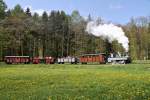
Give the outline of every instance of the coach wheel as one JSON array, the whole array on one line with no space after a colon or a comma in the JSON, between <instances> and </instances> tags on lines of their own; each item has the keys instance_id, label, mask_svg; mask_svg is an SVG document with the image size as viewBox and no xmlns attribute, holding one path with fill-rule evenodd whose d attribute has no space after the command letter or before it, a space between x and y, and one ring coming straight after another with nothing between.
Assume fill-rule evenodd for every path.
<instances>
[{"instance_id":1,"label":"coach wheel","mask_svg":"<svg viewBox=\"0 0 150 100\"><path fill-rule=\"evenodd\" d=\"M82 64L87 64L87 62L82 62Z\"/></svg>"},{"instance_id":2,"label":"coach wheel","mask_svg":"<svg viewBox=\"0 0 150 100\"><path fill-rule=\"evenodd\" d=\"M123 59L122 64L125 64L125 61Z\"/></svg>"},{"instance_id":3,"label":"coach wheel","mask_svg":"<svg viewBox=\"0 0 150 100\"><path fill-rule=\"evenodd\" d=\"M73 63L76 64L77 64L77 62Z\"/></svg>"},{"instance_id":4,"label":"coach wheel","mask_svg":"<svg viewBox=\"0 0 150 100\"><path fill-rule=\"evenodd\" d=\"M12 64L12 62L7 63L10 64Z\"/></svg>"},{"instance_id":5,"label":"coach wheel","mask_svg":"<svg viewBox=\"0 0 150 100\"><path fill-rule=\"evenodd\" d=\"M85 62L82 64L87 64Z\"/></svg>"},{"instance_id":6,"label":"coach wheel","mask_svg":"<svg viewBox=\"0 0 150 100\"><path fill-rule=\"evenodd\" d=\"M10 62L6 62L6 64L12 64Z\"/></svg>"},{"instance_id":7,"label":"coach wheel","mask_svg":"<svg viewBox=\"0 0 150 100\"><path fill-rule=\"evenodd\" d=\"M54 62L50 62L50 64L54 64Z\"/></svg>"},{"instance_id":8,"label":"coach wheel","mask_svg":"<svg viewBox=\"0 0 150 100\"><path fill-rule=\"evenodd\" d=\"M71 62L71 64L74 64L74 62Z\"/></svg>"}]
</instances>

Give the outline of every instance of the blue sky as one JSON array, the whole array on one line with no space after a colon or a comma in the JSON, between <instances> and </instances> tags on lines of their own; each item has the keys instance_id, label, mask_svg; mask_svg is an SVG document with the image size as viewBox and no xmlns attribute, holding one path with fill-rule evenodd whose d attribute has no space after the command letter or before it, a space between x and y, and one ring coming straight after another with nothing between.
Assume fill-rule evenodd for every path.
<instances>
[{"instance_id":1,"label":"blue sky","mask_svg":"<svg viewBox=\"0 0 150 100\"><path fill-rule=\"evenodd\" d=\"M52 10L63 10L68 14L72 14L70 13L74 10L78 10L82 16L86 17L87 16L90 14L94 17L101 17L106 21L111 21L114 23L118 23L123 24L127 23L130 19L131 17L146 16L150 16L150 0L4 0L9 8L13 8L16 4L19 4L24 8L28 6L32 9L32 11L40 13L44 10L48 11L49 12Z\"/></svg>"}]
</instances>

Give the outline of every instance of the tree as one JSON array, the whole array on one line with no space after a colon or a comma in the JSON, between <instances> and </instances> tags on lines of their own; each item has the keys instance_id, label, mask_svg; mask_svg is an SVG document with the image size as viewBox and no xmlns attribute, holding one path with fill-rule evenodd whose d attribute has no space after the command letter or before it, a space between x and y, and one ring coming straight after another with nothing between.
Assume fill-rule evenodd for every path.
<instances>
[{"instance_id":1,"label":"tree","mask_svg":"<svg viewBox=\"0 0 150 100\"><path fill-rule=\"evenodd\" d=\"M27 8L25 12L27 16L28 15L30 18L31 16L30 8Z\"/></svg>"},{"instance_id":2,"label":"tree","mask_svg":"<svg viewBox=\"0 0 150 100\"><path fill-rule=\"evenodd\" d=\"M39 56L39 41L40 37L38 36L40 36L41 28L41 23L39 15L36 13L35 12L32 18L33 22L33 23L30 30L30 33L32 37L32 39L33 49L32 47L33 51L32 49L33 53L32 56L35 57L35 56Z\"/></svg>"},{"instance_id":3,"label":"tree","mask_svg":"<svg viewBox=\"0 0 150 100\"><path fill-rule=\"evenodd\" d=\"M24 17L25 14L23 10L19 4L17 4L11 12L12 16L20 17Z\"/></svg>"},{"instance_id":4,"label":"tree","mask_svg":"<svg viewBox=\"0 0 150 100\"><path fill-rule=\"evenodd\" d=\"M3 35L4 37L3 27L1 27L2 26L3 20L5 17L5 13L6 15L5 11L7 7L4 1L2 0L0 0L0 60L1 61L3 57L3 47L4 41L3 37L4 39Z\"/></svg>"},{"instance_id":5,"label":"tree","mask_svg":"<svg viewBox=\"0 0 150 100\"><path fill-rule=\"evenodd\" d=\"M148 42L147 51L147 56L149 57L147 57L150 61L150 22L148 25L148 33L146 34L148 34L147 38Z\"/></svg>"},{"instance_id":6,"label":"tree","mask_svg":"<svg viewBox=\"0 0 150 100\"><path fill-rule=\"evenodd\" d=\"M8 42L9 44L8 48L9 50L7 51L10 51L9 55L24 55L24 49L23 51L24 44L23 46L24 41L25 31L25 27L24 20L26 17L23 11L22 12L22 8L18 5L17 6L16 4L15 9L11 10L11 12L9 16L4 20L3 26L5 29L8 34L9 32L9 36L10 38Z\"/></svg>"},{"instance_id":7,"label":"tree","mask_svg":"<svg viewBox=\"0 0 150 100\"><path fill-rule=\"evenodd\" d=\"M55 29L56 25L55 27L56 15L56 11L51 11L50 15L49 13L48 22L48 28L49 34L48 39L49 37L48 44L49 44L48 47L49 51L48 51L50 55L56 57L55 43Z\"/></svg>"},{"instance_id":8,"label":"tree","mask_svg":"<svg viewBox=\"0 0 150 100\"><path fill-rule=\"evenodd\" d=\"M129 32L128 35L130 43L129 41L129 49L130 47L129 52L130 54L132 59L138 59L137 52L137 38L136 37L137 27L134 20L135 19L131 19L131 21L128 25L129 30L128 28Z\"/></svg>"},{"instance_id":9,"label":"tree","mask_svg":"<svg viewBox=\"0 0 150 100\"><path fill-rule=\"evenodd\" d=\"M7 7L4 1L2 0L0 0L0 20L5 18L5 11Z\"/></svg>"},{"instance_id":10,"label":"tree","mask_svg":"<svg viewBox=\"0 0 150 100\"><path fill-rule=\"evenodd\" d=\"M74 50L74 55L77 56L82 54L80 53L83 53L85 51L83 47L84 41L85 35L84 37L85 33L84 35L85 31L85 25L86 23L82 17L79 13L78 11L73 11L71 15L71 28L74 33L75 37L74 38L74 43L75 43L73 47L72 47Z\"/></svg>"},{"instance_id":11,"label":"tree","mask_svg":"<svg viewBox=\"0 0 150 100\"><path fill-rule=\"evenodd\" d=\"M44 50L40 52L43 52L43 55L51 55L49 54L48 53L49 49L47 48L48 38L49 40L48 36L49 38L48 31L48 15L45 11L42 16L42 34L41 32L42 36L41 34L42 38L41 36L42 41L41 39L42 43L41 42L42 46L39 46L42 48L39 50Z\"/></svg>"},{"instance_id":12,"label":"tree","mask_svg":"<svg viewBox=\"0 0 150 100\"><path fill-rule=\"evenodd\" d=\"M74 23L80 23L83 19L81 15L80 17L80 13L76 10L74 10L71 15L72 21Z\"/></svg>"},{"instance_id":13,"label":"tree","mask_svg":"<svg viewBox=\"0 0 150 100\"><path fill-rule=\"evenodd\" d=\"M87 22L93 21L92 20L92 18L90 14L88 16Z\"/></svg>"}]
</instances>

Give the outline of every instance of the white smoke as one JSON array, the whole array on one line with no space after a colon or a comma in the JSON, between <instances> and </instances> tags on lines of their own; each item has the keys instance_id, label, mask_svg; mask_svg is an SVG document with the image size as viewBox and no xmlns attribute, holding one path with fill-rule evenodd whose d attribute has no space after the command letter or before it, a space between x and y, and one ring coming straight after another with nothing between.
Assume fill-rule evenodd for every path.
<instances>
[{"instance_id":1,"label":"white smoke","mask_svg":"<svg viewBox=\"0 0 150 100\"><path fill-rule=\"evenodd\" d=\"M128 52L129 48L129 44L128 46L129 42L128 37L126 37L124 32L122 28L114 25L112 24L102 24L96 25L98 24L94 21L92 21L88 23L86 29L87 32L96 36L101 37L104 39L109 39L107 40L111 43L115 40L117 40L119 44L120 43L122 45L126 52Z\"/></svg>"}]
</instances>

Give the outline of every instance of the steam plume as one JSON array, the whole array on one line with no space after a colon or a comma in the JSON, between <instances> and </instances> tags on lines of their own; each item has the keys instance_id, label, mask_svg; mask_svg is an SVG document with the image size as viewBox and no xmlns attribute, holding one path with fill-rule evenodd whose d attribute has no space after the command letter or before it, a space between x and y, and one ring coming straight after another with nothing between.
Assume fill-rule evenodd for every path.
<instances>
[{"instance_id":1,"label":"steam plume","mask_svg":"<svg viewBox=\"0 0 150 100\"><path fill-rule=\"evenodd\" d=\"M126 37L124 32L121 27L116 26L112 24L102 24L96 25L98 24L94 21L92 21L88 23L86 29L87 32L96 36L101 37L104 39L109 39L107 40L111 43L115 40L117 40L119 44L120 43L122 45L126 52L128 52L129 48L128 42L129 43L128 37Z\"/></svg>"}]
</instances>

